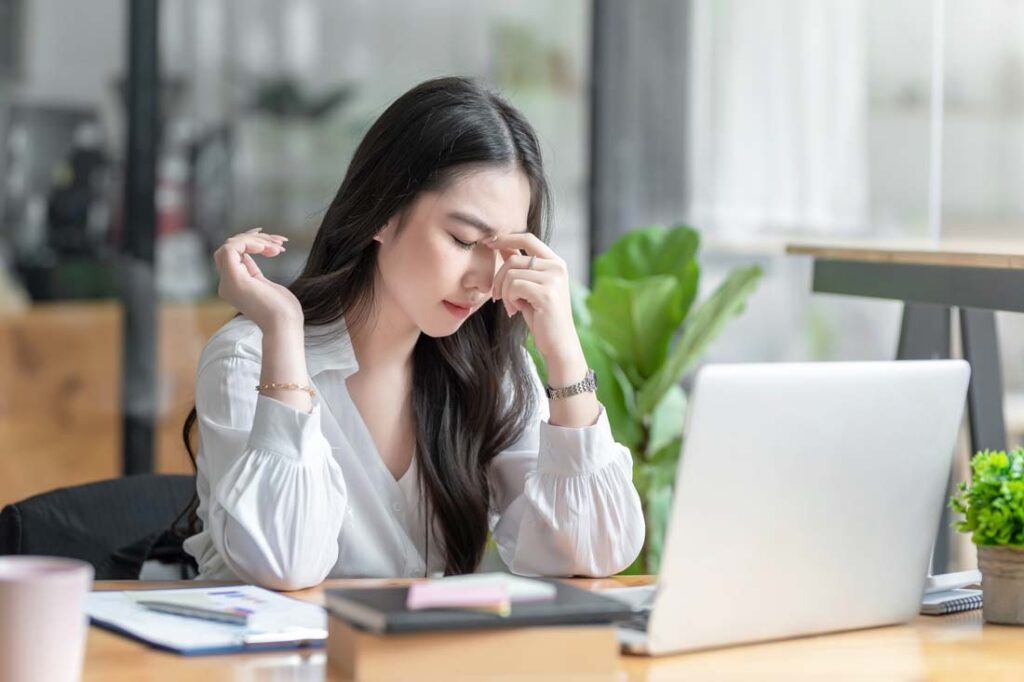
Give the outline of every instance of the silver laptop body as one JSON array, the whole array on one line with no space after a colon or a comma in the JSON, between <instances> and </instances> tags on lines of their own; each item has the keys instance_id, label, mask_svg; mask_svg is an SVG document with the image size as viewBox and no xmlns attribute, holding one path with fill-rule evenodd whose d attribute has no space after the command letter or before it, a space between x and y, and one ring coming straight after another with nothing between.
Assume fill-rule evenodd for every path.
<instances>
[{"instance_id":1,"label":"silver laptop body","mask_svg":"<svg viewBox=\"0 0 1024 682\"><path fill-rule=\"evenodd\" d=\"M958 360L886 362L709 365L699 372L691 395L686 431L657 589L646 631L620 630L626 651L653 655L911 621L918 611L943 504L970 373L968 363Z\"/></svg>"}]
</instances>

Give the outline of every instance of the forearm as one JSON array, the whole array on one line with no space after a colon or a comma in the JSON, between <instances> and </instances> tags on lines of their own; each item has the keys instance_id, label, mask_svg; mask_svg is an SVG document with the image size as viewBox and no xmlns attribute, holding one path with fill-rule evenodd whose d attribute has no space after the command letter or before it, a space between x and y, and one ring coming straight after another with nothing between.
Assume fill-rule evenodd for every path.
<instances>
[{"instance_id":1,"label":"forearm","mask_svg":"<svg viewBox=\"0 0 1024 682\"><path fill-rule=\"evenodd\" d=\"M262 345L262 363L260 383L292 383L307 387L310 383L306 366L303 328L301 324L283 324L264 330ZM264 394L299 410L310 412L313 406L312 398L307 392L288 389L265 389Z\"/></svg>"},{"instance_id":2,"label":"forearm","mask_svg":"<svg viewBox=\"0 0 1024 682\"><path fill-rule=\"evenodd\" d=\"M600 405L594 392L585 392L566 398L549 400L550 424L557 426L580 428L594 425L600 414ZM548 384L554 388L566 387L582 380L587 375L588 365L581 347L567 355L559 358L545 359L548 372Z\"/></svg>"}]
</instances>

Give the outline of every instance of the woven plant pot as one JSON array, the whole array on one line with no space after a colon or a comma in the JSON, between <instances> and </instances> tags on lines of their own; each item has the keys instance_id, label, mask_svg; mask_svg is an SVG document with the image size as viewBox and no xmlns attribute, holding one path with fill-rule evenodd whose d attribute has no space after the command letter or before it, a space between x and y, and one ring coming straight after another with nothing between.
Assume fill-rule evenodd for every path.
<instances>
[{"instance_id":1,"label":"woven plant pot","mask_svg":"<svg viewBox=\"0 0 1024 682\"><path fill-rule=\"evenodd\" d=\"M983 602L983 615L985 621L993 624L1024 625L1024 549L1004 546L978 546L978 566L982 574Z\"/></svg>"}]
</instances>

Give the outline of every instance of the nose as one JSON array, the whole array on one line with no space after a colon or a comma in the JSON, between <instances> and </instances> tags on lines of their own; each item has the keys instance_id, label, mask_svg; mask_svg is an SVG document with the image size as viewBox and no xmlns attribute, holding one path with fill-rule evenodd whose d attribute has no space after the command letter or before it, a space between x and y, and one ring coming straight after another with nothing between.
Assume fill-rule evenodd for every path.
<instances>
[{"instance_id":1,"label":"nose","mask_svg":"<svg viewBox=\"0 0 1024 682\"><path fill-rule=\"evenodd\" d=\"M500 269L504 261L501 255L497 251L485 247L474 250L474 254L463 283L466 288L475 289L489 296L497 273Z\"/></svg>"}]
</instances>

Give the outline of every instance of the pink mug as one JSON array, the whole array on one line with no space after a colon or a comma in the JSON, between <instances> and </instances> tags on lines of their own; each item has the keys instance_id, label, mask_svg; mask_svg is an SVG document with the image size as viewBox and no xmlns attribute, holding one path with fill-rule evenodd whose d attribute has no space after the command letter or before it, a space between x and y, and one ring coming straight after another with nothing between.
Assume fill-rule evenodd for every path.
<instances>
[{"instance_id":1,"label":"pink mug","mask_svg":"<svg viewBox=\"0 0 1024 682\"><path fill-rule=\"evenodd\" d=\"M91 589L94 572L91 565L80 560L52 557L19 555L15 556L0 556L0 682L11 682L29 680L44 682L73 681L81 678L88 620L85 610L86 596Z\"/></svg>"}]
</instances>

